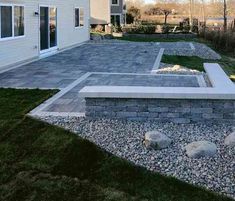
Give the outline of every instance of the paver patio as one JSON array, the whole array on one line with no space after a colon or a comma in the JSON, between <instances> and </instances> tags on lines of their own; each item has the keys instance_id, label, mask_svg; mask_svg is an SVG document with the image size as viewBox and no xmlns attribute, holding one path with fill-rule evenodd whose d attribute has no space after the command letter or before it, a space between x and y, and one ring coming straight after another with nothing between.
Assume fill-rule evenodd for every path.
<instances>
[{"instance_id":1,"label":"paver patio","mask_svg":"<svg viewBox=\"0 0 235 201\"><path fill-rule=\"evenodd\" d=\"M32 63L27 64L0 74L0 87L25 88L60 89L60 92L42 107L34 111L42 113L59 115L58 113L67 115L70 113L79 114L84 112L84 101L78 94L79 90L88 85L90 86L94 85L137 86L189 87L200 87L197 76L188 76L158 75L150 74L156 59L161 48L189 50L192 51L192 43L166 43L162 44L156 43L110 42L95 43L89 42L80 46L60 53L40 60Z\"/></svg>"}]
</instances>

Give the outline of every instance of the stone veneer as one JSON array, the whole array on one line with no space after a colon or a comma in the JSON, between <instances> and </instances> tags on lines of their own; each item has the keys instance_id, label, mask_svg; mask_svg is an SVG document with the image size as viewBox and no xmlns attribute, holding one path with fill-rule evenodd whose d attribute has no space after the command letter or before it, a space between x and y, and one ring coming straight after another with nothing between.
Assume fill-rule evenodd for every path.
<instances>
[{"instance_id":1,"label":"stone veneer","mask_svg":"<svg viewBox=\"0 0 235 201\"><path fill-rule=\"evenodd\" d=\"M106 117L107 118L119 118L129 120L154 120L162 122L187 123L235 123L235 100L222 100L200 99L146 99L138 98L140 99L124 98L86 98L86 116L92 118Z\"/></svg>"}]
</instances>

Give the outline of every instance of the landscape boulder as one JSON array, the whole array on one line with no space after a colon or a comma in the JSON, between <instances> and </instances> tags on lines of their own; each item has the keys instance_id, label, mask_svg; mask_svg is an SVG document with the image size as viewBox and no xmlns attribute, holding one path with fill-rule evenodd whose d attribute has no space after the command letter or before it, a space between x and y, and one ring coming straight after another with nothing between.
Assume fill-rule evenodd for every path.
<instances>
[{"instance_id":1,"label":"landscape boulder","mask_svg":"<svg viewBox=\"0 0 235 201\"><path fill-rule=\"evenodd\" d=\"M235 132L234 130L231 134L226 137L224 143L226 146L235 147Z\"/></svg>"},{"instance_id":2,"label":"landscape boulder","mask_svg":"<svg viewBox=\"0 0 235 201\"><path fill-rule=\"evenodd\" d=\"M145 135L144 145L148 148L153 148L158 150L167 148L168 147L169 147L172 142L172 140L170 138L158 131L149 131L151 132L147 132Z\"/></svg>"},{"instance_id":3,"label":"landscape boulder","mask_svg":"<svg viewBox=\"0 0 235 201\"><path fill-rule=\"evenodd\" d=\"M196 141L189 144L185 147L186 151L186 155L187 153L188 157L193 158L210 157L211 157L215 155L217 151L217 147L214 143L207 141Z\"/></svg>"}]
</instances>

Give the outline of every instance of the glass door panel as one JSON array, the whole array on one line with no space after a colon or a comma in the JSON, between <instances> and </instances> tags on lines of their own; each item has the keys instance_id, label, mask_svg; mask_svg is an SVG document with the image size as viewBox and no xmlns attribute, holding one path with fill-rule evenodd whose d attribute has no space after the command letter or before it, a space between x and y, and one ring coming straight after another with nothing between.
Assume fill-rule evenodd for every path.
<instances>
[{"instance_id":1,"label":"glass door panel","mask_svg":"<svg viewBox=\"0 0 235 201\"><path fill-rule=\"evenodd\" d=\"M40 7L40 48L41 52L45 52L45 51L57 46L57 9L54 7L46 7L42 6L44 7Z\"/></svg>"},{"instance_id":2,"label":"glass door panel","mask_svg":"<svg viewBox=\"0 0 235 201\"><path fill-rule=\"evenodd\" d=\"M49 47L49 42L48 44L49 40L49 26L48 28L49 18L48 7L40 7L40 49L43 50L48 49Z\"/></svg>"},{"instance_id":3,"label":"glass door panel","mask_svg":"<svg viewBox=\"0 0 235 201\"><path fill-rule=\"evenodd\" d=\"M50 14L49 12L50 16L49 14L50 18L50 47L54 47L57 46L57 9L55 8L50 8Z\"/></svg>"}]
</instances>

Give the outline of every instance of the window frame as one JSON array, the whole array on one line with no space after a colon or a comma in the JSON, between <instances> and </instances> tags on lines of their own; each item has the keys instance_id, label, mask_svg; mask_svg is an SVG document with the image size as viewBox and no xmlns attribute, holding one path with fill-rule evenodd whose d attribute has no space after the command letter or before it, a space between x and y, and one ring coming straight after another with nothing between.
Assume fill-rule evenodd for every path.
<instances>
[{"instance_id":1,"label":"window frame","mask_svg":"<svg viewBox=\"0 0 235 201\"><path fill-rule=\"evenodd\" d=\"M111 6L119 6L120 4L120 0L117 0L117 4L113 4L112 0L111 1Z\"/></svg>"},{"instance_id":2,"label":"window frame","mask_svg":"<svg viewBox=\"0 0 235 201\"><path fill-rule=\"evenodd\" d=\"M111 17L110 22L112 21L112 16L115 16L115 19L117 15L118 17L119 15L120 25L122 25L122 15L118 13L111 13Z\"/></svg>"},{"instance_id":3,"label":"window frame","mask_svg":"<svg viewBox=\"0 0 235 201\"><path fill-rule=\"evenodd\" d=\"M75 7L74 10L74 25L75 29L80 29L84 27L85 25L85 11L83 7ZM76 9L79 9L79 20L78 24L80 25L76 26L76 17L75 19L76 15ZM80 22L81 20L81 11L80 13L81 9L83 9L83 24L82 26Z\"/></svg>"},{"instance_id":4,"label":"window frame","mask_svg":"<svg viewBox=\"0 0 235 201\"><path fill-rule=\"evenodd\" d=\"M17 39L26 37L25 36L25 5L19 4L8 4L0 3L0 7L5 6L7 6L12 8L12 36L10 37L1 38L1 8L0 11L0 41L5 41ZM24 13L23 18L24 16L24 35L19 36L15 36L15 29L14 24L15 26L14 20L15 16L14 15L15 11L14 8L16 7L23 7Z\"/></svg>"}]
</instances>

